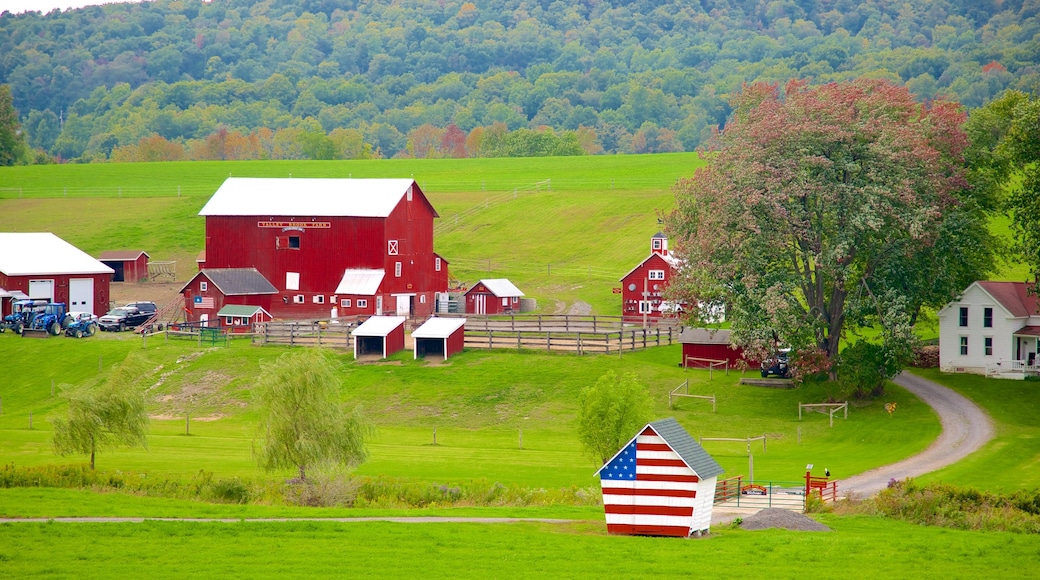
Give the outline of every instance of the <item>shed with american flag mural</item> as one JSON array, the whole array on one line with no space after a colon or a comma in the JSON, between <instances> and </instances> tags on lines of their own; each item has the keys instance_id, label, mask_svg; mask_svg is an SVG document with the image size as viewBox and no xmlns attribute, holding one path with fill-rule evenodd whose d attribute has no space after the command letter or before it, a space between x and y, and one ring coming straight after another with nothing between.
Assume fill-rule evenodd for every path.
<instances>
[{"instance_id":1,"label":"shed with american flag mural","mask_svg":"<svg viewBox=\"0 0 1040 580\"><path fill-rule=\"evenodd\" d=\"M600 477L608 533L684 537L709 530L717 477L725 471L672 417L649 423L595 473Z\"/></svg>"}]
</instances>

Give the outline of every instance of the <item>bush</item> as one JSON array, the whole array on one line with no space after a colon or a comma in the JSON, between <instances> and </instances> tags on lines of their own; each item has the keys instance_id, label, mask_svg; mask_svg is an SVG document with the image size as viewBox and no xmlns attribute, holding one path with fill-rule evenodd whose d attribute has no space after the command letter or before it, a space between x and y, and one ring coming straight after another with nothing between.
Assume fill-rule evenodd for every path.
<instances>
[{"instance_id":1,"label":"bush","mask_svg":"<svg viewBox=\"0 0 1040 580\"><path fill-rule=\"evenodd\" d=\"M934 483L921 486L909 479L901 482L891 482L889 487L864 504L866 509L875 513L914 523L969 530L992 531L1005 531L1019 533L1040 533L1040 490L1019 491L1009 496L939 483Z\"/></svg>"}]
</instances>

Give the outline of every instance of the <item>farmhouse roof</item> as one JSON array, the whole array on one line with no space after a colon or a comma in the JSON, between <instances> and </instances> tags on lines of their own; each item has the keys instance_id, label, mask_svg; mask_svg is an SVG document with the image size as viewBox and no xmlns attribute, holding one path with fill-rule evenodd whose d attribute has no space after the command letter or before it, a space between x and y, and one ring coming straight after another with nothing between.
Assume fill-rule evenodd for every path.
<instances>
[{"instance_id":1,"label":"farmhouse roof","mask_svg":"<svg viewBox=\"0 0 1040 580\"><path fill-rule=\"evenodd\" d=\"M978 281L976 283L1014 317L1027 317L1033 315L1040 314L1040 297L1029 292L1031 285L1023 282Z\"/></svg>"},{"instance_id":2,"label":"farmhouse roof","mask_svg":"<svg viewBox=\"0 0 1040 580\"><path fill-rule=\"evenodd\" d=\"M98 257L98 260L105 261L133 261L138 259L142 254L150 259L150 256L145 252L141 250L111 250L102 252Z\"/></svg>"},{"instance_id":3,"label":"farmhouse roof","mask_svg":"<svg viewBox=\"0 0 1040 580\"><path fill-rule=\"evenodd\" d=\"M271 315L263 308L259 306L241 305L224 305L216 315L220 317L251 317L261 311L269 317Z\"/></svg>"},{"instance_id":4,"label":"farmhouse roof","mask_svg":"<svg viewBox=\"0 0 1040 580\"><path fill-rule=\"evenodd\" d=\"M198 214L204 216L317 216L350 217L388 217L401 200L414 188L417 192L418 188L413 179L345 179L323 178L227 178ZM420 196L428 204L421 192Z\"/></svg>"},{"instance_id":5,"label":"farmhouse roof","mask_svg":"<svg viewBox=\"0 0 1040 580\"><path fill-rule=\"evenodd\" d=\"M40 233L0 233L0 272L9 276L79 274L112 274L114 270L50 232Z\"/></svg>"},{"instance_id":6,"label":"farmhouse roof","mask_svg":"<svg viewBox=\"0 0 1040 580\"><path fill-rule=\"evenodd\" d=\"M683 344L717 344L730 345L731 330L723 329L693 328L684 328L680 333L678 341Z\"/></svg>"},{"instance_id":7,"label":"farmhouse roof","mask_svg":"<svg viewBox=\"0 0 1040 580\"><path fill-rule=\"evenodd\" d=\"M336 294L370 296L377 293L385 274L385 270L373 269L346 269L344 274L336 290Z\"/></svg>"},{"instance_id":8,"label":"farmhouse roof","mask_svg":"<svg viewBox=\"0 0 1040 580\"><path fill-rule=\"evenodd\" d=\"M432 317L419 327L412 332L412 338L428 338L432 339L447 338L460 328L464 327L466 320L465 318L448 318Z\"/></svg>"},{"instance_id":9,"label":"farmhouse roof","mask_svg":"<svg viewBox=\"0 0 1040 580\"><path fill-rule=\"evenodd\" d=\"M1013 335L1018 336L1040 336L1040 326L1029 326L1027 325L1014 332Z\"/></svg>"},{"instance_id":10,"label":"farmhouse roof","mask_svg":"<svg viewBox=\"0 0 1040 580\"><path fill-rule=\"evenodd\" d=\"M511 282L507 279L482 279L477 283L484 285L488 291L499 298L516 297L521 297L526 295L521 291Z\"/></svg>"},{"instance_id":11,"label":"farmhouse roof","mask_svg":"<svg viewBox=\"0 0 1040 580\"><path fill-rule=\"evenodd\" d=\"M380 337L384 337L400 326L404 324L406 318L402 316L372 316L350 333L355 336Z\"/></svg>"},{"instance_id":12,"label":"farmhouse roof","mask_svg":"<svg viewBox=\"0 0 1040 580\"><path fill-rule=\"evenodd\" d=\"M641 429L618 450L619 454L634 440L648 428L652 429L683 461L701 480L708 479L722 474L724 470L678 423L673 417L651 422ZM611 457L597 473L612 462L615 457Z\"/></svg>"},{"instance_id":13,"label":"farmhouse roof","mask_svg":"<svg viewBox=\"0 0 1040 580\"><path fill-rule=\"evenodd\" d=\"M255 268L227 268L223 269L204 269L199 272L182 287L179 292L183 293L186 288L199 276L205 276L224 296L239 295L276 294L278 290Z\"/></svg>"},{"instance_id":14,"label":"farmhouse roof","mask_svg":"<svg viewBox=\"0 0 1040 580\"><path fill-rule=\"evenodd\" d=\"M682 261L671 254L667 254L665 255L657 253L651 253L650 255L634 267L619 279L623 281L629 276L649 261L656 258L664 261L666 265L674 269L681 267Z\"/></svg>"}]
</instances>

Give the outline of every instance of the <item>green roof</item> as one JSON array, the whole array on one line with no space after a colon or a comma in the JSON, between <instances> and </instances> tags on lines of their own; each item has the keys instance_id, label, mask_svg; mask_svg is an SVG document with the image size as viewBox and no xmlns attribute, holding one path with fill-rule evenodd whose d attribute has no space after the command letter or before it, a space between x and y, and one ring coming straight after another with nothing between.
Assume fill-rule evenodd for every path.
<instances>
[{"instance_id":1,"label":"green roof","mask_svg":"<svg viewBox=\"0 0 1040 580\"><path fill-rule=\"evenodd\" d=\"M263 311L266 312L262 307L246 305L225 305L217 314L217 316L224 317L251 317L259 311Z\"/></svg>"}]
</instances>

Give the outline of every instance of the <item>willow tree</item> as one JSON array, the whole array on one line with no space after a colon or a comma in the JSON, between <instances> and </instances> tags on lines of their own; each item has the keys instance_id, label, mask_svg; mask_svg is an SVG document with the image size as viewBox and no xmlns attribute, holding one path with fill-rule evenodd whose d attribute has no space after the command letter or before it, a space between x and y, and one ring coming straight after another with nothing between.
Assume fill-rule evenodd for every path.
<instances>
[{"instance_id":1,"label":"willow tree","mask_svg":"<svg viewBox=\"0 0 1040 580\"><path fill-rule=\"evenodd\" d=\"M89 455L91 469L95 469L95 457L98 452L115 447L147 447L147 429L148 419L143 390L135 385L145 373L144 362L131 356L113 370L102 384L63 388L60 396L68 405L66 417L54 419L52 445L55 452L62 456L78 454Z\"/></svg>"},{"instance_id":2,"label":"willow tree","mask_svg":"<svg viewBox=\"0 0 1040 580\"><path fill-rule=\"evenodd\" d=\"M337 464L351 467L362 463L367 457L366 437L369 431L359 409L346 410L340 399L340 381L333 363L320 349L302 349L279 356L275 361L264 364L254 390L254 396L259 405L260 418L257 437L254 443L254 456L260 467L266 470L293 468L297 470L300 482L306 482L306 469L322 465Z\"/></svg>"},{"instance_id":3,"label":"willow tree","mask_svg":"<svg viewBox=\"0 0 1040 580\"><path fill-rule=\"evenodd\" d=\"M753 354L762 355L779 344L792 347L802 372L827 369L838 353L840 340L850 328L880 324L887 344L907 346L912 340L910 325L921 305L942 305L993 263L984 245L979 260L956 262L961 249L952 240L987 240L985 213L973 199L962 161L967 139L962 127L965 117L959 106L939 99L926 105L915 101L906 89L881 80L862 79L813 87L802 81L791 81L782 91L777 85L759 84L744 87L730 122L715 140L708 165L675 186L677 206L668 219L668 229L685 266L671 285L673 298L708 308L725 303L736 341Z\"/></svg>"}]
</instances>

